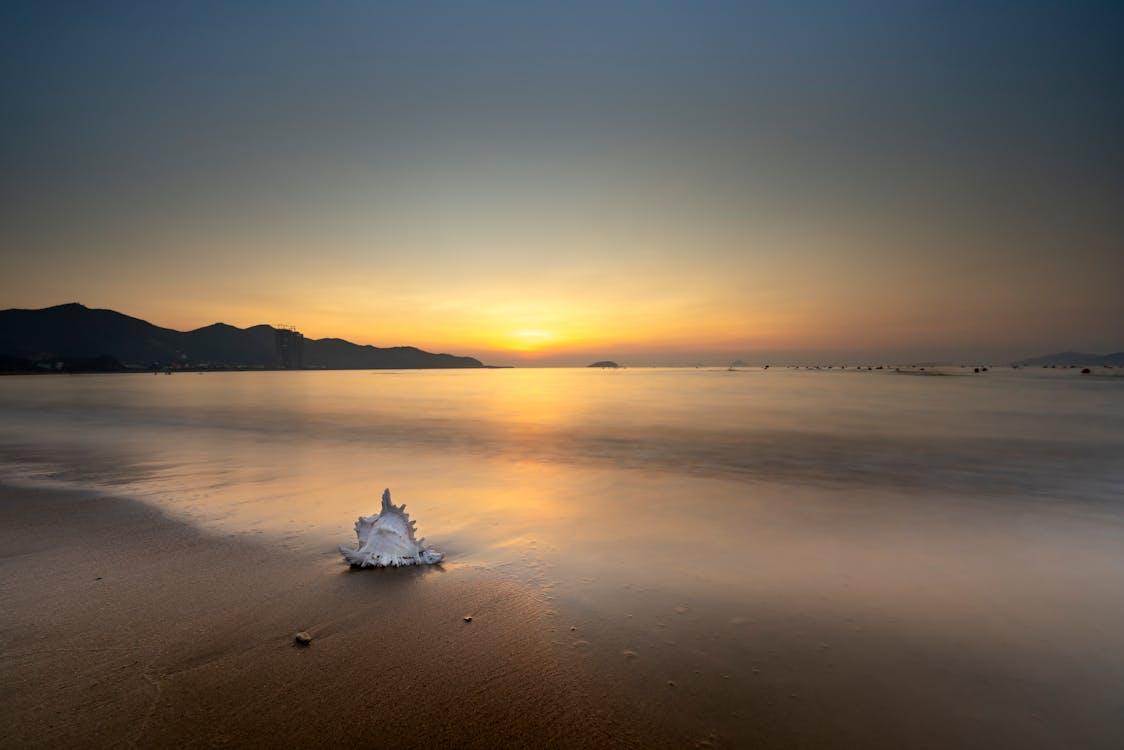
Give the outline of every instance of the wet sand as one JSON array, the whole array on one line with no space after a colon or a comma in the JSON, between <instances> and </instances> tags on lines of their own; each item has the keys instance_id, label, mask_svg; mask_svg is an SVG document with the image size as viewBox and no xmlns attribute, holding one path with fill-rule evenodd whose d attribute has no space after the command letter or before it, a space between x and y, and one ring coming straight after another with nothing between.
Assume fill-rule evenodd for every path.
<instances>
[{"instance_id":1,"label":"wet sand","mask_svg":"<svg viewBox=\"0 0 1124 750\"><path fill-rule=\"evenodd\" d=\"M708 599L705 593L622 586L605 595L576 581L542 587L535 572L517 575L466 563L420 569L351 571L334 554L266 544L266 535L203 533L141 503L86 492L0 487L0 673L0 747L321 747L325 746L598 748L602 747L919 748L1113 748L1124 746L1124 670L1113 634L1120 619L1111 567L1102 567L1104 597L1098 610L1083 591L1073 602L1023 602L1018 591L994 588L985 574L978 590L928 588L924 613L889 604L911 595L889 588L883 606L861 587L888 583L871 572L870 582L847 578L835 589L800 590L798 581L846 558L822 542L791 553L822 569L790 570L779 553L767 556L777 567L752 573L764 581L744 603ZM293 635L305 629L314 639L306 649L293 644ZM955 564L938 556L932 566Z\"/></svg>"},{"instance_id":2,"label":"wet sand","mask_svg":"<svg viewBox=\"0 0 1124 750\"><path fill-rule=\"evenodd\" d=\"M514 584L472 569L351 571L330 555L313 559L269 548L252 539L208 536L135 502L81 493L4 488L0 493L0 575L3 605L0 709L1 747L256 747L389 746L400 747L648 747L658 739L636 727L628 727L591 703L577 672L551 641L551 623L542 602ZM293 634L305 629L314 637L308 648L294 645Z\"/></svg>"}]
</instances>

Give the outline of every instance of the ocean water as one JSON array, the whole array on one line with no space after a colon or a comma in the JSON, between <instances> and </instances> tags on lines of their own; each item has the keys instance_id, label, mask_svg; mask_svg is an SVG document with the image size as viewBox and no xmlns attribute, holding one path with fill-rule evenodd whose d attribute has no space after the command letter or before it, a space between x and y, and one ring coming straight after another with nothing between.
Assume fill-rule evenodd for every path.
<instances>
[{"instance_id":1,"label":"ocean water","mask_svg":"<svg viewBox=\"0 0 1124 750\"><path fill-rule=\"evenodd\" d=\"M720 737L752 737L753 711L781 700L846 701L852 720L894 714L905 729L966 747L1017 738L1028 746L1124 746L1124 736L1124 458L1124 378L1062 369L925 372L770 369L575 369L206 373L17 377L0 378L0 482L89 488L139 499L218 534L250 535L279 549L339 566L334 546L352 543L355 517L375 512L384 486L408 506L421 534L446 553L446 573L468 565L521 581L558 614L561 646L590 663L616 691L649 679L677 685L677 701Z\"/></svg>"}]
</instances>

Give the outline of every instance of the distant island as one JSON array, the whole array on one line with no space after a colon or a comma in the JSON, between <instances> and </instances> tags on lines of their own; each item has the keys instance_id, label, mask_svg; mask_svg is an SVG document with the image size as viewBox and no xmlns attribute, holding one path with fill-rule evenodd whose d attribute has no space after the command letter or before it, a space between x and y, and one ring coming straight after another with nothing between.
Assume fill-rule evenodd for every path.
<instances>
[{"instance_id":1,"label":"distant island","mask_svg":"<svg viewBox=\"0 0 1124 750\"><path fill-rule=\"evenodd\" d=\"M243 329L220 323L185 332L160 327L113 310L88 308L76 302L37 310L11 309L0 311L0 371L13 372L100 372L169 369L397 369L478 368L485 366L473 357L436 354L407 346L384 348L355 344L338 338L306 339L299 331L262 324Z\"/></svg>"},{"instance_id":2,"label":"distant island","mask_svg":"<svg viewBox=\"0 0 1124 750\"><path fill-rule=\"evenodd\" d=\"M613 361L609 361L600 361L592 363L587 367L594 368L619 368L619 364Z\"/></svg>"},{"instance_id":3,"label":"distant island","mask_svg":"<svg viewBox=\"0 0 1124 750\"><path fill-rule=\"evenodd\" d=\"M1124 366L1124 351L1102 355L1090 354L1072 351L1065 351L1011 363L1016 366L1026 367L1047 366Z\"/></svg>"}]
</instances>

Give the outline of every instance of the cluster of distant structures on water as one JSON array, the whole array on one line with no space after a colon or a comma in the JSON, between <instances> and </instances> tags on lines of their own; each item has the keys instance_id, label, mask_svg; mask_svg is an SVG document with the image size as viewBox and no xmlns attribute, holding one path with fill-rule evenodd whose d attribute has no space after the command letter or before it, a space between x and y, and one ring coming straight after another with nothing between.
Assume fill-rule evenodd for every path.
<instances>
[{"instance_id":1,"label":"cluster of distant structures on water","mask_svg":"<svg viewBox=\"0 0 1124 750\"><path fill-rule=\"evenodd\" d=\"M898 374L910 374L943 375L951 374L947 370L968 370L968 365L962 365L957 366L923 365L888 366L880 365L876 366L818 365L787 365L783 369L800 370L829 370L836 369L840 370L871 371L891 370ZM975 366L971 368L973 374L980 374L988 372L990 368L986 366ZM1080 370L1081 374L1092 374L1093 370L1087 366ZM1024 369L1024 365L1012 364L1008 366L1013 370ZM1058 369L1058 365L1040 365L1044 369ZM1078 365L1063 365L1060 369L1077 369ZM738 369L739 365L731 364L727 369L733 371ZM1112 365L1105 364L1099 367L1108 370L1114 369ZM766 370L770 369L770 364L765 364L759 369Z\"/></svg>"},{"instance_id":2,"label":"cluster of distant structures on water","mask_svg":"<svg viewBox=\"0 0 1124 750\"><path fill-rule=\"evenodd\" d=\"M967 370L969 366L964 364L958 366L927 363L907 365L788 365L776 369L821 371L826 370L879 371L890 371L896 374L913 375L949 375L951 370ZM1080 373L1086 375L1093 374L1094 370L1090 367L1082 367L1078 364L1044 364L1038 365L1043 369L1080 369ZM604 360L588 364L588 368L615 369L623 369L621 365L614 361ZM737 371L742 368L752 368L750 364L742 360L735 360L725 369L729 371ZM971 367L972 374L981 374L989 372L993 367L980 365ZM1015 370L1031 367L1025 363L1010 363L1009 368ZM1114 365L1103 361L1097 367L1106 370L1114 370ZM771 369L771 364L762 364L755 368L764 371ZM714 369L697 363L694 369ZM1124 355L1107 355L1103 359L1124 356ZM1088 355L1095 357L1099 355Z\"/></svg>"}]
</instances>

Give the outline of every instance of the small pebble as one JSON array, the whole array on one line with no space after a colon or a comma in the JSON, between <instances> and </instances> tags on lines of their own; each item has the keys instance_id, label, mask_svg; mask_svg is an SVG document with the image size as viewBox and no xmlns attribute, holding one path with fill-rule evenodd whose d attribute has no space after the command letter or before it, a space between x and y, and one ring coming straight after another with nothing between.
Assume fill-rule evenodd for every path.
<instances>
[{"instance_id":1,"label":"small pebble","mask_svg":"<svg viewBox=\"0 0 1124 750\"><path fill-rule=\"evenodd\" d=\"M306 631L300 631L294 635L294 641L299 645L306 646L310 644L312 640L312 636Z\"/></svg>"},{"instance_id":2,"label":"small pebble","mask_svg":"<svg viewBox=\"0 0 1124 750\"><path fill-rule=\"evenodd\" d=\"M464 616L463 619L465 623L469 623L472 622L473 618L472 616Z\"/></svg>"}]
</instances>

